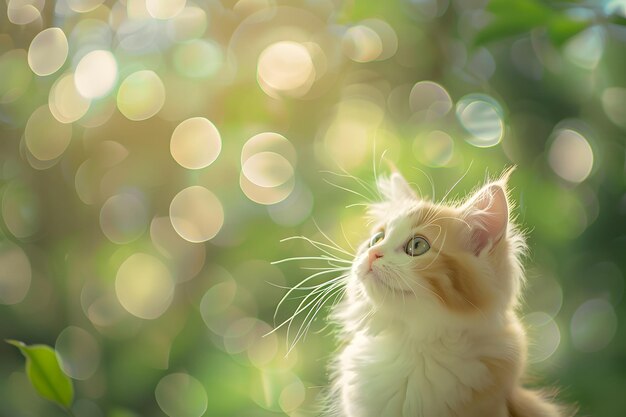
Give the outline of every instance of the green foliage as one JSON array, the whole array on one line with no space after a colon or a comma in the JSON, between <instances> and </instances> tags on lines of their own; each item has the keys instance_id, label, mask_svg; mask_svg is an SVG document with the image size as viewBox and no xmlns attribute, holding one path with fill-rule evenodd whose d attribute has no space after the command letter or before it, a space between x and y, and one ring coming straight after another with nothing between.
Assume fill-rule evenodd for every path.
<instances>
[{"instance_id":1,"label":"green foliage","mask_svg":"<svg viewBox=\"0 0 626 417\"><path fill-rule=\"evenodd\" d=\"M539 27L546 28L551 40L558 46L562 45L569 39L588 27L592 23L590 19L580 19L569 16L564 12L559 12L550 8L538 0L494 0L489 3L488 10L494 15L493 20L478 33L474 39L474 45L481 45L508 37L525 33Z\"/></svg>"},{"instance_id":2,"label":"green foliage","mask_svg":"<svg viewBox=\"0 0 626 417\"><path fill-rule=\"evenodd\" d=\"M73 402L74 392L72 383L68 376L61 369L54 350L50 347L45 345L32 345L28 346L22 342L14 340L7 340L6 342L11 345L17 347L26 359L26 373L31 383L40 396L57 404L66 410L69 410Z\"/></svg>"}]
</instances>

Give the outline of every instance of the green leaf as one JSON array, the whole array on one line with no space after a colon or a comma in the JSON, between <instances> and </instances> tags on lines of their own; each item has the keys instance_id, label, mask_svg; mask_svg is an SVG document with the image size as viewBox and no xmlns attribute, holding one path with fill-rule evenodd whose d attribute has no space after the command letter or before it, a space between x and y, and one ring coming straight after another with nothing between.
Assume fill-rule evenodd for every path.
<instances>
[{"instance_id":1,"label":"green leaf","mask_svg":"<svg viewBox=\"0 0 626 417\"><path fill-rule=\"evenodd\" d=\"M609 23L625 26L626 26L626 17L625 17L618 15L612 15L608 17Z\"/></svg>"},{"instance_id":2,"label":"green leaf","mask_svg":"<svg viewBox=\"0 0 626 417\"><path fill-rule=\"evenodd\" d=\"M548 33L555 45L560 46L564 44L569 39L590 26L591 21L587 20L578 20L562 15L553 17L548 27Z\"/></svg>"},{"instance_id":3,"label":"green leaf","mask_svg":"<svg viewBox=\"0 0 626 417\"><path fill-rule=\"evenodd\" d=\"M479 46L492 41L528 32L535 27L534 22L529 22L522 19L511 19L507 20L501 19L497 19L489 24L477 33L473 41L474 45Z\"/></svg>"},{"instance_id":4,"label":"green leaf","mask_svg":"<svg viewBox=\"0 0 626 417\"><path fill-rule=\"evenodd\" d=\"M11 340L6 340L7 343L17 347L26 358L26 373L31 383L41 397L45 398L58 404L65 409L69 409L73 401L73 386L70 379L61 369L54 350L50 347L45 345L34 345L28 346L19 341Z\"/></svg>"},{"instance_id":5,"label":"green leaf","mask_svg":"<svg viewBox=\"0 0 626 417\"><path fill-rule=\"evenodd\" d=\"M534 20L532 21L542 20L550 16L554 12L550 8L538 1L534 0L491 0L486 8L496 15L501 16L510 16L508 17L520 16L528 20Z\"/></svg>"},{"instance_id":6,"label":"green leaf","mask_svg":"<svg viewBox=\"0 0 626 417\"><path fill-rule=\"evenodd\" d=\"M474 45L481 45L496 40L528 32L536 27L545 25L552 19L555 12L541 3L534 0L492 0L488 6L488 10L494 14L494 20L481 30L478 33L474 39Z\"/></svg>"}]
</instances>

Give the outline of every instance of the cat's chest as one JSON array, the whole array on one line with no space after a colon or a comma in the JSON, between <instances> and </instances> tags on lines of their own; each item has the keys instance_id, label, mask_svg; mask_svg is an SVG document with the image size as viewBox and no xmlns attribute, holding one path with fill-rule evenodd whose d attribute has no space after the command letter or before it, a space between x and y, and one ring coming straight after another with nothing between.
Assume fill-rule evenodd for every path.
<instances>
[{"instance_id":1,"label":"cat's chest","mask_svg":"<svg viewBox=\"0 0 626 417\"><path fill-rule=\"evenodd\" d=\"M417 343L412 343L406 340L390 340L362 337L356 337L343 352L341 358L341 385L343 407L348 417L425 417L453 415L451 410L457 410L470 400L473 391L479 390L490 384L491 378L488 370L477 355L460 340L439 340Z\"/></svg>"}]
</instances>

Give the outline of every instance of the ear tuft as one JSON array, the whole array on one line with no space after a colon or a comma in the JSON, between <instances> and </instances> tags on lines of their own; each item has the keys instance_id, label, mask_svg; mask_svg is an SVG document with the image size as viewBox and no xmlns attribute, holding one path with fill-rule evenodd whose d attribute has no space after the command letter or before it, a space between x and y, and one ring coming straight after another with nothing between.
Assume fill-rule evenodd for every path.
<instances>
[{"instance_id":1,"label":"ear tuft","mask_svg":"<svg viewBox=\"0 0 626 417\"><path fill-rule=\"evenodd\" d=\"M390 177L383 177L378 179L377 184L379 190L385 198L390 201L409 200L418 200L417 194L416 194L402 175L397 172L393 172Z\"/></svg>"},{"instance_id":2,"label":"ear tuft","mask_svg":"<svg viewBox=\"0 0 626 417\"><path fill-rule=\"evenodd\" d=\"M499 181L486 185L480 190L465 204L464 209L466 220L471 228L469 245L473 252L478 255L486 248L491 248L496 244L505 236L508 224L509 214L509 207L504 186L506 182L506 177Z\"/></svg>"}]
</instances>

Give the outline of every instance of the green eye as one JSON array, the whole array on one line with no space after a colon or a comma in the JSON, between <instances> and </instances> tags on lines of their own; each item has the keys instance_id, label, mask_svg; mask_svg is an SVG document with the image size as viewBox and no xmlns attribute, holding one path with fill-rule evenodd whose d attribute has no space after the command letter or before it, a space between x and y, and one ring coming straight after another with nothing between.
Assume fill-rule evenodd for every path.
<instances>
[{"instance_id":1,"label":"green eye","mask_svg":"<svg viewBox=\"0 0 626 417\"><path fill-rule=\"evenodd\" d=\"M381 231L373 235L370 240L369 245L371 247L373 246L384 238L384 233L385 232Z\"/></svg>"},{"instance_id":2,"label":"green eye","mask_svg":"<svg viewBox=\"0 0 626 417\"><path fill-rule=\"evenodd\" d=\"M430 245L427 240L422 237L416 236L408 240L405 250L406 253L411 256L419 256L424 254L430 249Z\"/></svg>"}]
</instances>

